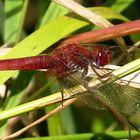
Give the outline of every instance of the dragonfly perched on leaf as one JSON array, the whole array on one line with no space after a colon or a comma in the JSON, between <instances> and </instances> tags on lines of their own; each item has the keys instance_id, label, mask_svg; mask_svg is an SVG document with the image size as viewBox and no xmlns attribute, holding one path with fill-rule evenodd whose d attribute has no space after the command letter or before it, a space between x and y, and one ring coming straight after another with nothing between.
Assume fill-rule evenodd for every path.
<instances>
[{"instance_id":1,"label":"dragonfly perched on leaf","mask_svg":"<svg viewBox=\"0 0 140 140\"><path fill-rule=\"evenodd\" d=\"M132 126L138 130L140 126L140 96L139 89L133 88L128 85L122 85L114 81L116 80L119 81L112 73L109 69L101 68L110 63L112 55L109 48L102 45L96 45L90 50L81 45L73 44L69 44L60 48L56 48L51 55L43 55L30 57L10 59L0 60L0 70L28 70L43 69L47 69L48 73L56 76L59 81L67 79L71 79L73 86L81 83L86 90L80 94L74 95L80 97L84 101L90 106L96 109L106 109L112 113L123 125ZM89 84L89 81L92 79L97 80L98 78L101 83L95 86ZM90 77L89 73L89 67L95 75ZM62 88L62 101L64 92ZM79 75L80 72L80 77Z\"/></svg>"}]
</instances>

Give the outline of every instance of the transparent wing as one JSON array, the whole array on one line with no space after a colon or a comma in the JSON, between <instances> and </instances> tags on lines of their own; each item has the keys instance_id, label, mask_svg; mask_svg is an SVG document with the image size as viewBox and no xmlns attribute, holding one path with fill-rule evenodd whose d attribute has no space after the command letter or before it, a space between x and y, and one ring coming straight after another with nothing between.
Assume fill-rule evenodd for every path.
<instances>
[{"instance_id":1,"label":"transparent wing","mask_svg":"<svg viewBox=\"0 0 140 140\"><path fill-rule=\"evenodd\" d=\"M105 79L104 75L108 75L106 76L110 78L115 78L111 73L111 70L102 68L100 69L96 69L96 70L101 76L102 77L98 77L95 73L91 78L90 70L89 69L89 73L87 75L87 79L81 79L81 74L79 71L69 75L67 78L67 80L71 82L72 87L78 85L78 84L83 85L85 85L85 82L89 82L92 77L95 81L96 80L98 79L100 82L99 86L97 85L92 87L92 86L87 87L87 91L86 92L84 91L77 95L84 103L91 107L95 109L106 109L108 110L115 115L119 115L116 117L119 119L118 116L122 116L121 117L121 122L125 123L128 122L137 128L140 128L140 90L136 88L129 86L129 81L126 82L126 80L124 81L116 78L116 79L117 81L108 84ZM93 71L91 70L92 71L91 73L93 73ZM71 93L72 95L74 94L72 93Z\"/></svg>"},{"instance_id":2,"label":"transparent wing","mask_svg":"<svg viewBox=\"0 0 140 140\"><path fill-rule=\"evenodd\" d=\"M128 122L137 128L140 128L140 90L136 88L129 86L129 82L126 83L126 81L120 80L116 78L117 81L112 83L107 84L106 81L105 81L101 79L101 83L99 87L93 87L93 88L92 92L85 94L86 95L81 98L83 98L82 100L89 106L96 109L103 109L108 108L112 109L112 111L116 112L116 111L120 113L121 115L125 117ZM95 99L95 93L97 97L98 95L99 101L96 97ZM110 77L114 78L113 75L110 75ZM106 70L101 70L102 72L102 73ZM100 71L98 70L97 70L98 72ZM92 90L92 87L90 87L91 88Z\"/></svg>"}]
</instances>

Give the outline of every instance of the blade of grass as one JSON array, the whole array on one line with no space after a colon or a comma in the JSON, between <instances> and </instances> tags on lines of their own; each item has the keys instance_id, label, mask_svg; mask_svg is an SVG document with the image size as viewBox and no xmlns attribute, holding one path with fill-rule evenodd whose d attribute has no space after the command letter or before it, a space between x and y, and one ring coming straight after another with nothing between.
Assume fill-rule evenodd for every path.
<instances>
[{"instance_id":1,"label":"blade of grass","mask_svg":"<svg viewBox=\"0 0 140 140\"><path fill-rule=\"evenodd\" d=\"M92 7L94 8L89 8L90 10L98 14L98 15L102 15L101 16L106 18L107 19L111 19L115 18L117 20L121 20L125 22L128 22L129 20L129 19L120 14L119 14L114 10L110 9L112 8L104 7Z\"/></svg>"},{"instance_id":2,"label":"blade of grass","mask_svg":"<svg viewBox=\"0 0 140 140\"><path fill-rule=\"evenodd\" d=\"M32 101L28 103L26 103L22 105L20 105L17 107L5 111L2 111L0 114L0 120L6 119L16 116L18 114L24 114L22 113L28 112L32 110L32 111L51 104L53 103L57 103L55 102L61 101L61 94L60 92L46 97L45 97Z\"/></svg>"},{"instance_id":3,"label":"blade of grass","mask_svg":"<svg viewBox=\"0 0 140 140\"><path fill-rule=\"evenodd\" d=\"M45 15L44 15L42 20L40 26L44 25L46 23L56 19L57 18L66 14L67 12L68 14L68 10L63 7L61 7L61 6L57 4L52 1L50 4L48 9L46 10Z\"/></svg>"},{"instance_id":4,"label":"blade of grass","mask_svg":"<svg viewBox=\"0 0 140 140\"><path fill-rule=\"evenodd\" d=\"M0 2L0 41L3 41L4 31L4 23L5 17L4 10L4 6L1 0Z\"/></svg>"},{"instance_id":5,"label":"blade of grass","mask_svg":"<svg viewBox=\"0 0 140 140\"><path fill-rule=\"evenodd\" d=\"M73 114L73 110L72 106L68 106L68 107L61 111L61 115L62 117L65 130L65 133L68 134L72 134L77 133L77 127L75 121L75 119L73 115L74 113Z\"/></svg>"},{"instance_id":6,"label":"blade of grass","mask_svg":"<svg viewBox=\"0 0 140 140\"><path fill-rule=\"evenodd\" d=\"M23 6L20 18L18 29L16 35L16 42L15 40L16 44L21 40L22 32L25 20L27 10L29 2L29 0L25 0L23 4Z\"/></svg>"},{"instance_id":7,"label":"blade of grass","mask_svg":"<svg viewBox=\"0 0 140 140\"><path fill-rule=\"evenodd\" d=\"M119 0L111 1L113 0L109 0L105 2L104 5L105 6L109 7L118 13L120 13L124 11L127 7L131 5L132 2L134 2L134 0L125 0L121 1L123 0ZM118 9L118 7L119 7L119 8Z\"/></svg>"},{"instance_id":8,"label":"blade of grass","mask_svg":"<svg viewBox=\"0 0 140 140\"><path fill-rule=\"evenodd\" d=\"M23 1L21 0L16 1L6 0L5 3L5 11L6 15L4 32L4 42L10 43L14 43L16 40L17 32L20 20L21 13ZM15 23L16 20L16 25Z\"/></svg>"},{"instance_id":9,"label":"blade of grass","mask_svg":"<svg viewBox=\"0 0 140 140\"><path fill-rule=\"evenodd\" d=\"M3 110L5 110L16 106L20 103L23 96L26 92L27 88L28 85L32 77L35 73L36 72L30 71L24 71L20 72L20 73L17 79L14 81L13 86L11 90L11 96L7 98L7 99L4 104Z\"/></svg>"}]
</instances>

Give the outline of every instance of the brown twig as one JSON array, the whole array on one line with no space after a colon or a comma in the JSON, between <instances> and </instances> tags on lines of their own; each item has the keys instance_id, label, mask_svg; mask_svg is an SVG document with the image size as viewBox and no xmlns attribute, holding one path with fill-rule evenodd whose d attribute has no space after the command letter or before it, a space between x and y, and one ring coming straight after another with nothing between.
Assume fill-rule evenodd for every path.
<instances>
[{"instance_id":1,"label":"brown twig","mask_svg":"<svg viewBox=\"0 0 140 140\"><path fill-rule=\"evenodd\" d=\"M27 126L14 133L10 135L5 138L1 139L4 140L9 140L17 137L32 127L40 123L53 115L59 112L71 104L77 100L77 98L73 98L71 99L70 99L64 102L62 107L62 105L61 105L56 108L44 116L40 118L34 122Z\"/></svg>"}]
</instances>

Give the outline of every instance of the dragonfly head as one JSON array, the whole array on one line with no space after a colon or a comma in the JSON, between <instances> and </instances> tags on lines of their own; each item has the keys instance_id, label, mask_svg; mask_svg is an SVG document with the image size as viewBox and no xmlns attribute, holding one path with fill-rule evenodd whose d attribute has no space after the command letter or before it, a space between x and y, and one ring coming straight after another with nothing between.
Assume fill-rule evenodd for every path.
<instances>
[{"instance_id":1,"label":"dragonfly head","mask_svg":"<svg viewBox=\"0 0 140 140\"><path fill-rule=\"evenodd\" d=\"M97 66L103 66L108 64L111 60L111 53L108 47L103 47L98 45L94 47L93 48L93 54L95 62Z\"/></svg>"}]
</instances>

